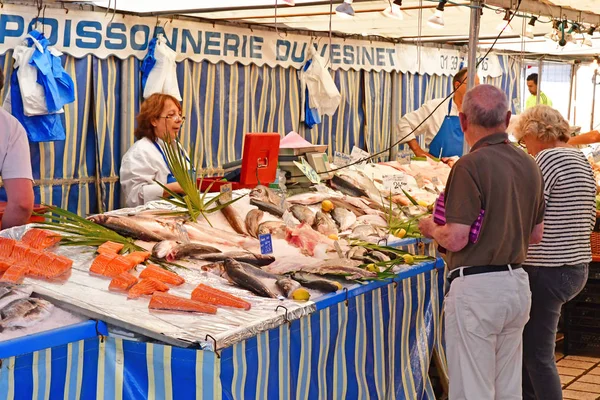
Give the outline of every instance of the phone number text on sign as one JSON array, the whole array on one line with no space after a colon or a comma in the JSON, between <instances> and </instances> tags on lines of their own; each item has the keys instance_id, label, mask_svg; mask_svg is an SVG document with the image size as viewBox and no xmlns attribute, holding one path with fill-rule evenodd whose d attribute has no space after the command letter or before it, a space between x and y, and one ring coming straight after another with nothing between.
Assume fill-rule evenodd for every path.
<instances>
[{"instance_id":1,"label":"phone number text on sign","mask_svg":"<svg viewBox=\"0 0 600 400\"><path fill-rule=\"evenodd\" d=\"M440 55L440 66L443 70L458 71L462 63L466 60L464 56L454 56ZM479 64L479 68L483 71L488 71L489 65L487 56L485 59L479 58L478 60Z\"/></svg>"}]
</instances>

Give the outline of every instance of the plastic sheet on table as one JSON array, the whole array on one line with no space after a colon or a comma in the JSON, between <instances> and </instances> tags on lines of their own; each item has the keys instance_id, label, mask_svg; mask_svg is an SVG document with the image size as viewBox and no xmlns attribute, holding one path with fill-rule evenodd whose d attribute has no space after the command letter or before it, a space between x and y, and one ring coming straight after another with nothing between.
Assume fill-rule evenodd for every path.
<instances>
[{"instance_id":1,"label":"plastic sheet on table","mask_svg":"<svg viewBox=\"0 0 600 400\"><path fill-rule=\"evenodd\" d=\"M313 302L300 302L259 297L245 290L232 285L219 276L193 268L194 264L186 261L187 269L177 269L177 273L187 280L185 284L168 290L171 294L189 298L193 290L198 284L202 283L238 296L251 303L252 307L249 311L220 307L215 315L182 313L159 312L148 309L148 298L128 299L125 294L114 292L107 290L111 280L89 274L89 268L95 255L93 247L69 247L63 246L54 251L73 260L71 275L65 282L51 282L28 278L24 282L33 285L35 292L56 302L60 306L76 311L91 318L95 318L169 344L184 347L199 346L203 348L211 348L214 342L207 335L215 339L217 348L223 348L256 335L261 332L271 329L314 312L316 308ZM19 239L29 226L10 229L2 232L1 236ZM138 266L138 272L144 267Z\"/></svg>"}]
</instances>

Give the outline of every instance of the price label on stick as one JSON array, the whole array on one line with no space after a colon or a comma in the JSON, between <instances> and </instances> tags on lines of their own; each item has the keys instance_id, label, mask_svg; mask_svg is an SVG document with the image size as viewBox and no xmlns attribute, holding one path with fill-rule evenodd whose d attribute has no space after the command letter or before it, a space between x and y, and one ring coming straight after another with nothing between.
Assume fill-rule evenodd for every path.
<instances>
[{"instance_id":1,"label":"price label on stick","mask_svg":"<svg viewBox=\"0 0 600 400\"><path fill-rule=\"evenodd\" d=\"M335 151L337 152L334 152L333 164L335 164L337 168L342 167L343 167L349 164L353 161L351 156L340 152Z\"/></svg>"},{"instance_id":2,"label":"price label on stick","mask_svg":"<svg viewBox=\"0 0 600 400\"><path fill-rule=\"evenodd\" d=\"M350 157L354 163L354 161L365 160L362 162L366 162L371 155L367 152L355 146L352 149Z\"/></svg>"},{"instance_id":3,"label":"price label on stick","mask_svg":"<svg viewBox=\"0 0 600 400\"><path fill-rule=\"evenodd\" d=\"M266 255L264 254L269 254L273 253L273 249L272 240L271 234L263 234L259 235L259 240L260 244L261 254Z\"/></svg>"},{"instance_id":4,"label":"price label on stick","mask_svg":"<svg viewBox=\"0 0 600 400\"><path fill-rule=\"evenodd\" d=\"M232 185L231 183L228 183L221 185L220 190L221 195L219 199L220 203L226 203L232 200Z\"/></svg>"},{"instance_id":5,"label":"price label on stick","mask_svg":"<svg viewBox=\"0 0 600 400\"><path fill-rule=\"evenodd\" d=\"M309 180L311 182L315 184L320 184L321 180L319 176L313 168L307 163L305 159L302 158L302 162L300 163L296 161L293 162Z\"/></svg>"},{"instance_id":6,"label":"price label on stick","mask_svg":"<svg viewBox=\"0 0 600 400\"><path fill-rule=\"evenodd\" d=\"M390 192L393 194L401 194L403 189L405 189L408 184L407 178L405 174L396 174L392 175L383 175L383 183L385 190Z\"/></svg>"}]
</instances>

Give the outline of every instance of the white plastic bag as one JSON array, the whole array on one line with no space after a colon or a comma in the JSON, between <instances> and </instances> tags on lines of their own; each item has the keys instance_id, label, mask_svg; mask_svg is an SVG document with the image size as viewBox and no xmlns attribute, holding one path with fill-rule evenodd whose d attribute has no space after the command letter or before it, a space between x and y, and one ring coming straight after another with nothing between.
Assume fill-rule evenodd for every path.
<instances>
[{"instance_id":1,"label":"white plastic bag","mask_svg":"<svg viewBox=\"0 0 600 400\"><path fill-rule=\"evenodd\" d=\"M309 98L310 108L316 108L320 115L326 114L331 116L335 113L341 102L341 95L325 64L324 60L319 56L313 46L309 46L309 54L312 59L312 63L304 73L304 80L309 92Z\"/></svg>"},{"instance_id":2,"label":"white plastic bag","mask_svg":"<svg viewBox=\"0 0 600 400\"><path fill-rule=\"evenodd\" d=\"M144 100L155 93L162 93L171 95L180 101L182 100L179 89L176 70L176 59L177 53L167 46L167 42L163 35L158 35L154 56L157 62L149 73L143 93Z\"/></svg>"}]
</instances>

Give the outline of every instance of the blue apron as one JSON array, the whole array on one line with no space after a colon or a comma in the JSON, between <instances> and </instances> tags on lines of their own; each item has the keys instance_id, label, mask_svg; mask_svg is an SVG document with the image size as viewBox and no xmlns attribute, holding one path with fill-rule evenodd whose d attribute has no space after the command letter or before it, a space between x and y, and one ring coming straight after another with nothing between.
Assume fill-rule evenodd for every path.
<instances>
[{"instance_id":1,"label":"blue apron","mask_svg":"<svg viewBox=\"0 0 600 400\"><path fill-rule=\"evenodd\" d=\"M153 142L154 145L161 154L164 160L168 168L169 164L165 155L161 147L155 142ZM169 173L167 177L167 184L173 183L177 182L172 173ZM191 162L188 156L184 154L183 150L180 149L181 153L182 153L189 164L191 167ZM190 171L193 172L196 170L192 168Z\"/></svg>"},{"instance_id":2,"label":"blue apron","mask_svg":"<svg viewBox=\"0 0 600 400\"><path fill-rule=\"evenodd\" d=\"M463 150L464 134L461 128L459 118L458 116L451 116L452 100L450 100L448 107L448 113L444 120L441 127L429 146L429 153L435 157L439 157L441 152L441 157L463 156Z\"/></svg>"}]
</instances>

